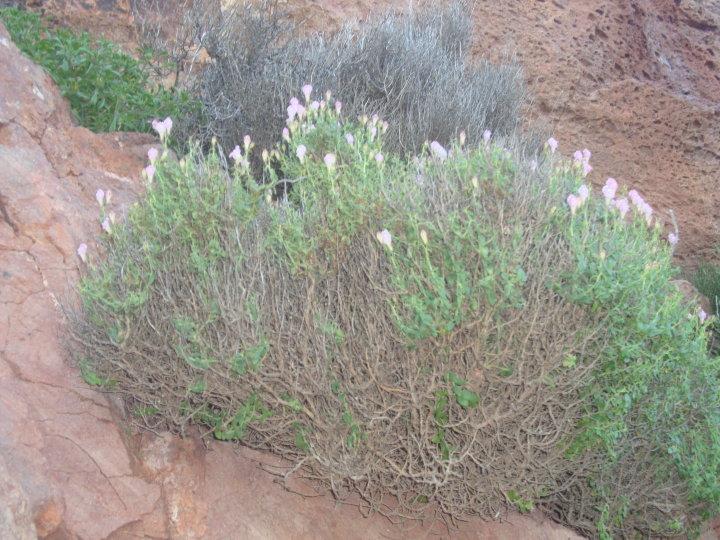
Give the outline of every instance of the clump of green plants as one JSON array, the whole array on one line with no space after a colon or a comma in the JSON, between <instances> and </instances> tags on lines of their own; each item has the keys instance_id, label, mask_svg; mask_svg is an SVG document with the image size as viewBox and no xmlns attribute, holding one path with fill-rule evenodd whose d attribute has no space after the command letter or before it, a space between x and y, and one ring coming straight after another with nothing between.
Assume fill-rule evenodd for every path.
<instances>
[{"instance_id":1,"label":"clump of green plants","mask_svg":"<svg viewBox=\"0 0 720 540\"><path fill-rule=\"evenodd\" d=\"M171 116L177 117L193 111L193 101L186 92L167 90L159 86L154 88L148 86L148 71L142 63L124 52L112 42L102 39L92 39L87 32L78 33L69 29L48 27L37 14L15 8L0 8L0 19L5 24L12 39L21 51L48 71L66 99L80 124L96 132L111 131L150 131L149 119L152 115Z\"/></svg>"},{"instance_id":2,"label":"clump of green plants","mask_svg":"<svg viewBox=\"0 0 720 540\"><path fill-rule=\"evenodd\" d=\"M296 472L324 481L338 497L358 492L369 510L408 517L434 510L454 516L495 516L507 506L525 512L541 506L561 521L593 537L688 534L720 507L720 393L718 360L707 354L706 322L672 285L671 249L648 204L637 191L623 192L610 181L598 197L583 183L591 153L579 151L572 162L555 155L556 140L550 139L538 162L491 132L472 145L463 134L449 146L433 140L414 158L387 151L382 140L391 128L379 117L348 118L336 102L307 85L288 105L283 142L259 153L248 136L227 155L215 144L206 155L195 149L176 161L162 149L150 150L146 194L123 220L112 221L106 196L99 195L104 230L98 251L83 245L78 253L88 265L79 286L80 304L70 311L73 353L82 361L84 377L123 395L141 422L181 432L191 423L216 437L270 450L294 462ZM256 179L249 161L258 152L268 184ZM270 195L280 184L293 186L279 201ZM165 139L172 125L168 120L155 126Z\"/></svg>"}]
</instances>

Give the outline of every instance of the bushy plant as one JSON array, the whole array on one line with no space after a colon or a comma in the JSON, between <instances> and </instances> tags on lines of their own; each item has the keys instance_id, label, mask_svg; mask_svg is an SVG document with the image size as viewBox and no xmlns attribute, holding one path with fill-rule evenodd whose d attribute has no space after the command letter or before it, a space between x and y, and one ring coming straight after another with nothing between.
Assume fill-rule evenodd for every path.
<instances>
[{"instance_id":1,"label":"bushy plant","mask_svg":"<svg viewBox=\"0 0 720 540\"><path fill-rule=\"evenodd\" d=\"M417 152L425 141L434 139L444 145L464 130L470 144L480 141L485 130L504 135L515 133L519 128L526 92L520 66L512 62L498 66L481 59L470 60L472 25L468 8L460 3L376 14L360 22L349 22L333 34L302 35L278 2L269 1L238 3L220 16L209 19L204 15L198 23L207 26L206 31L198 32L213 61L205 66L189 84L203 105L203 121L190 119L181 126L183 134L207 142L213 137L227 147L249 133L260 148L270 148L278 141L285 121L286 97L308 81L322 92L332 90L350 118L378 113L391 125L384 139L387 149L399 152Z\"/></svg>"},{"instance_id":2,"label":"bushy plant","mask_svg":"<svg viewBox=\"0 0 720 540\"><path fill-rule=\"evenodd\" d=\"M507 504L525 512L543 506L559 520L593 536L678 534L690 531L720 506L720 390L717 360L707 355L704 323L672 285L671 251L652 220L652 209L632 190L631 203L608 184L603 201L581 183L589 152L572 163L555 156L553 140L537 163L495 136L472 146L462 137L448 149L435 140L413 159L384 150L385 123L376 117L347 122L328 96L315 108L310 86L303 89L307 101L292 100L284 142L262 156L271 185L258 183L249 162L255 144L248 138L230 153L230 164L216 145L205 157L195 149L179 161L151 150L146 197L117 225L105 220L101 256L78 252L91 263L79 286L81 305L72 315L75 352L87 377L125 395L129 407L149 425L182 431L190 424L200 424L216 437L271 450L293 461L297 470L327 483L338 497L357 491L370 509L411 517L432 508L456 516L475 514L493 518ZM292 182L293 190L279 202L268 195L276 182ZM103 220L110 210L100 195ZM286 177L275 177L275 159Z\"/></svg>"},{"instance_id":3,"label":"bushy plant","mask_svg":"<svg viewBox=\"0 0 720 540\"><path fill-rule=\"evenodd\" d=\"M143 64L124 52L112 42L102 39L92 39L87 32L78 33L64 28L51 29L46 26L37 14L13 8L0 8L0 19L5 24L12 39L21 51L47 70L70 105L80 124L96 132L109 131L150 131L148 119L153 114L178 116L190 112L194 105L188 94L182 91L172 92L161 87L148 88L148 73Z\"/></svg>"}]
</instances>

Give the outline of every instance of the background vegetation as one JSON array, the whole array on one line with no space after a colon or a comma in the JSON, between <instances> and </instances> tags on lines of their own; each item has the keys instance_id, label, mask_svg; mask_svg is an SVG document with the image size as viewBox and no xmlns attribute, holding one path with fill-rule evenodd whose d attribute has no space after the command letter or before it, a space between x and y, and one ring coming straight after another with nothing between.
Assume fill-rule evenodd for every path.
<instances>
[{"instance_id":1,"label":"background vegetation","mask_svg":"<svg viewBox=\"0 0 720 540\"><path fill-rule=\"evenodd\" d=\"M14 42L22 52L48 71L69 103L80 124L94 131L147 131L151 130L150 121L153 116L179 116L190 113L193 109L192 101L185 92L148 87L149 75L144 65L107 40L93 39L85 32L80 33L64 28L50 29L37 14L10 7L0 9L0 17Z\"/></svg>"}]
</instances>

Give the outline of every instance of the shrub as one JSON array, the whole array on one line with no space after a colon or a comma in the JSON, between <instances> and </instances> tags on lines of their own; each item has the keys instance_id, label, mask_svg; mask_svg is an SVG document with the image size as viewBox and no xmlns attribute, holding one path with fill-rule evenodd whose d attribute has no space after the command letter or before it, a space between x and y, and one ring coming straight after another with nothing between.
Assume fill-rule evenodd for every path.
<instances>
[{"instance_id":1,"label":"shrub","mask_svg":"<svg viewBox=\"0 0 720 540\"><path fill-rule=\"evenodd\" d=\"M358 23L348 23L332 35L300 36L291 20L273 0L257 3L245 3L227 11L221 19L204 17L197 23L208 27L206 31L197 33L213 59L189 85L203 104L204 121L190 119L182 125L184 134L209 143L213 136L226 148L249 133L259 147L269 149L278 141L285 122L286 98L308 81L322 93L332 89L349 117L378 114L390 123L385 139L388 149L399 152L417 152L426 141L433 140L446 144L464 130L470 143L479 142L485 129L506 137L518 131L521 110L525 104L525 88L520 67L512 62L498 67L484 60L472 61L468 58L472 28L468 8L459 3L416 10L403 14L389 12ZM169 48L176 50L176 43L170 39Z\"/></svg>"},{"instance_id":2,"label":"shrub","mask_svg":"<svg viewBox=\"0 0 720 540\"><path fill-rule=\"evenodd\" d=\"M159 88L152 90L147 87L148 73L142 64L119 49L115 44L102 39L94 40L85 32L79 33L66 29L48 29L37 14L12 8L0 8L0 19L4 22L11 37L21 51L47 70L60 89L61 93L69 102L72 110L80 124L94 131L149 131L150 125L147 119L154 114L177 116L193 106L191 100L185 92L172 92Z\"/></svg>"},{"instance_id":3,"label":"shrub","mask_svg":"<svg viewBox=\"0 0 720 540\"><path fill-rule=\"evenodd\" d=\"M150 426L183 431L188 424L202 424L214 437L272 450L331 487L337 496L357 491L370 509L409 517L433 508L454 516L495 516L507 504L525 512L542 505L559 520L593 536L676 534L691 531L720 505L720 398L717 360L707 355L705 327L672 284L671 252L650 220L649 206L633 191L636 209L628 211L619 198L606 203L589 194L584 186L563 202L581 183L582 167L545 152L539 165L524 158L522 149L505 149L499 141L445 148L435 141L413 160L382 150L383 121L339 121L330 101L315 110L293 101L288 139L264 157L267 177L279 182L269 163L277 159L294 186L286 200L275 203L250 171L251 140L233 150L231 173L216 146L205 157L195 149L178 162L163 154L147 171L147 196L101 239L105 256L93 258L80 284L81 306L72 315L73 349L88 379L124 394L130 408Z\"/></svg>"}]
</instances>

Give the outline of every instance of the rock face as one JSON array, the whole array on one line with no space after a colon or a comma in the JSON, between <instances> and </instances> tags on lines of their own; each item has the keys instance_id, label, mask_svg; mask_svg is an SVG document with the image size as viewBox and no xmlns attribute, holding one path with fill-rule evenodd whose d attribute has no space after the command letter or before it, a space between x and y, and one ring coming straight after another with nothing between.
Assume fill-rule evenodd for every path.
<instances>
[{"instance_id":1,"label":"rock face","mask_svg":"<svg viewBox=\"0 0 720 540\"><path fill-rule=\"evenodd\" d=\"M98 188L113 190L112 209L120 216L139 193L137 180L152 138L144 135L110 134L98 135L73 125L68 108L48 76L18 52L0 23L0 538L24 540L34 538L71 539L204 538L221 540L239 538L406 538L424 534L447 534L440 524L397 527L378 515L365 519L353 505L336 505L330 497L317 495L311 485L295 481L291 487L307 497L297 496L273 481L277 478L261 468L283 472L283 464L272 458L219 442L206 446L197 436L182 439L168 435L133 434L119 407L86 385L62 352L63 320L59 302L71 300L70 291L83 265L75 251L81 242L89 244L89 258L97 255L94 239L101 233L95 193ZM576 535L538 516L510 515L501 523L470 521L453 534L459 538L521 538L569 539Z\"/></svg>"}]
</instances>

